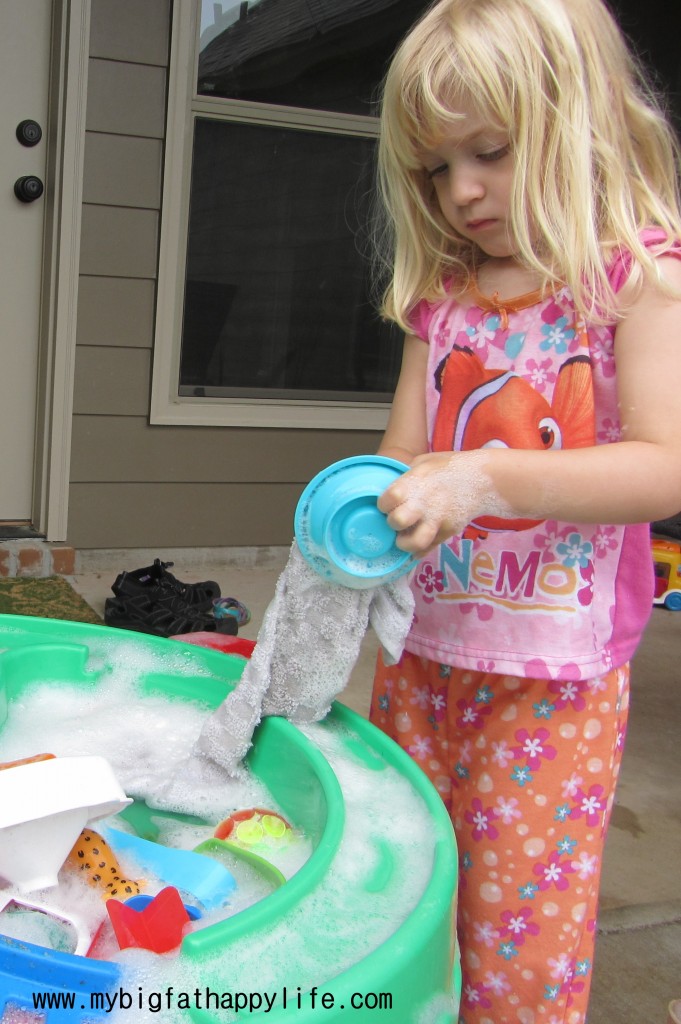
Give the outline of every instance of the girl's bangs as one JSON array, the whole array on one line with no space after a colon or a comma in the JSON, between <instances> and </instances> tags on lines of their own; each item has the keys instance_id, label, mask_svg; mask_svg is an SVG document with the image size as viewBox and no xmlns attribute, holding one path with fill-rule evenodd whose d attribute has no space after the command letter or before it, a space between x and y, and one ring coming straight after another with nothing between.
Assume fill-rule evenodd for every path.
<instances>
[{"instance_id":1,"label":"girl's bangs","mask_svg":"<svg viewBox=\"0 0 681 1024\"><path fill-rule=\"evenodd\" d=\"M513 120L510 95L514 91L502 78L499 68L487 65L485 74L484 60L471 64L454 51L445 50L434 60L412 63L401 90L401 117L404 136L410 140L412 160L418 164L418 151L434 149L445 139L471 109L487 123L506 131Z\"/></svg>"}]
</instances>

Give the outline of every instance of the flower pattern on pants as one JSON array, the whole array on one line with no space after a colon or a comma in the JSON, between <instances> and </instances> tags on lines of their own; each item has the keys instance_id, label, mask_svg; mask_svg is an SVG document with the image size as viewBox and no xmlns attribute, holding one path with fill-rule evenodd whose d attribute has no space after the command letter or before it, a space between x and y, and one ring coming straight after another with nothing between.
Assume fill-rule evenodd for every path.
<instances>
[{"instance_id":1,"label":"flower pattern on pants","mask_svg":"<svg viewBox=\"0 0 681 1024\"><path fill-rule=\"evenodd\" d=\"M629 665L568 687L534 679L457 669L405 652L399 664L386 668L379 655L370 719L411 754L439 791L451 815L458 844L460 866L458 922L463 974L460 1024L585 1024L595 940L598 892L605 836L621 759L628 709Z\"/></svg>"}]
</instances>

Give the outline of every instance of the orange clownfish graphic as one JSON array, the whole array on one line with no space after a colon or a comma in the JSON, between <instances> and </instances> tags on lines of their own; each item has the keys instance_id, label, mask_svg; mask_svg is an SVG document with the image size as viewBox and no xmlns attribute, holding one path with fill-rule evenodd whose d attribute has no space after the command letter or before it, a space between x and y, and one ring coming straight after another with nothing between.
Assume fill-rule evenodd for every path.
<instances>
[{"instance_id":1,"label":"orange clownfish graphic","mask_svg":"<svg viewBox=\"0 0 681 1024\"><path fill-rule=\"evenodd\" d=\"M559 371L551 404L524 379L514 372L497 369L486 369L476 354L467 348L455 347L436 369L436 384L441 396L434 426L432 451L470 451L488 447L502 447L545 451L589 446L595 444L595 416L590 358L583 355L567 360ZM530 529L538 525L540 520L508 519L486 516L474 521L467 529L465 536L483 536L493 531Z\"/></svg>"}]
</instances>

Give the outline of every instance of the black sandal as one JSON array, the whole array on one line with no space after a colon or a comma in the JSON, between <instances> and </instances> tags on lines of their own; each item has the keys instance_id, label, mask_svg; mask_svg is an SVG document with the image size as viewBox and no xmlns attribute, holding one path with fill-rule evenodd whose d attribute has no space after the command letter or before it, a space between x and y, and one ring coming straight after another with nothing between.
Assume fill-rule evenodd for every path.
<instances>
[{"instance_id":1,"label":"black sandal","mask_svg":"<svg viewBox=\"0 0 681 1024\"><path fill-rule=\"evenodd\" d=\"M227 635L237 635L238 625L234 617L218 620L210 615L191 609L178 598L173 598L156 601L143 593L132 597L123 598L117 597L105 599L104 623L114 627L142 632L163 637L170 637L174 635L204 631Z\"/></svg>"},{"instance_id":2,"label":"black sandal","mask_svg":"<svg viewBox=\"0 0 681 1024\"><path fill-rule=\"evenodd\" d=\"M118 575L112 587L114 594L122 600L141 595L147 596L153 600L163 599L174 596L180 599L191 610L202 611L210 608L214 600L220 597L221 592L219 584L211 580L193 584L182 582L166 570L173 565L173 562L163 562L157 558L153 565L129 572L124 572Z\"/></svg>"}]
</instances>

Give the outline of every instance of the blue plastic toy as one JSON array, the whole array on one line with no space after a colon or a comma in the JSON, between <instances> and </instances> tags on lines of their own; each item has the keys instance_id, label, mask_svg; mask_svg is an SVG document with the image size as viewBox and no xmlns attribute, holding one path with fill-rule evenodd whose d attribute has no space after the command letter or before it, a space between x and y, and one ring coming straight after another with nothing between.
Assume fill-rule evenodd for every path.
<instances>
[{"instance_id":1,"label":"blue plastic toy","mask_svg":"<svg viewBox=\"0 0 681 1024\"><path fill-rule=\"evenodd\" d=\"M192 895L207 909L214 909L223 906L236 887L235 879L226 868L216 860L191 851L170 848L113 828L107 828L103 831L109 843L117 853L128 853L145 870L149 870L165 883Z\"/></svg>"},{"instance_id":2,"label":"blue plastic toy","mask_svg":"<svg viewBox=\"0 0 681 1024\"><path fill-rule=\"evenodd\" d=\"M9 1007L35 1012L34 996L38 993L44 994L46 1003L60 994L62 1005L73 994L73 1006L54 1007L40 1011L47 1024L76 1024L106 1017L109 1012L98 1003L92 1008L90 996L94 993L108 993L119 980L120 972L117 966L113 963L78 957L0 935L0 1017L4 1016L3 1011Z\"/></svg>"},{"instance_id":3,"label":"blue plastic toy","mask_svg":"<svg viewBox=\"0 0 681 1024\"><path fill-rule=\"evenodd\" d=\"M356 589L364 589L395 580L410 570L414 564L414 557L396 546L396 532L389 526L386 516L378 509L377 500L384 490L409 468L394 459L373 455L354 457L339 461L321 472L307 485L299 500L294 517L295 536L301 552L308 563L322 576L331 581Z\"/></svg>"}]
</instances>

